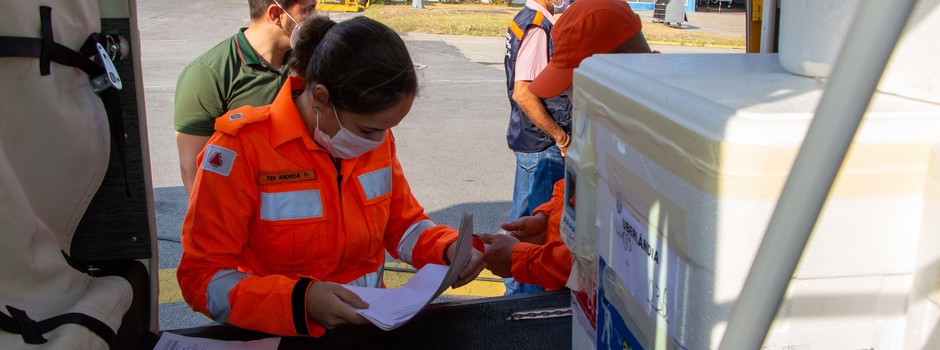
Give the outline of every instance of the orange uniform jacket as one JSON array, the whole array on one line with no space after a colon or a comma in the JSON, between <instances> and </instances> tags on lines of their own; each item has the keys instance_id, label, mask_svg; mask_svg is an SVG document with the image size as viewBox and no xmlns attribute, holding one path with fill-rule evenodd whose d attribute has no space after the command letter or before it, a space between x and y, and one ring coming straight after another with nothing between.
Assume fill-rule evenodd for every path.
<instances>
[{"instance_id":1,"label":"orange uniform jacket","mask_svg":"<svg viewBox=\"0 0 940 350\"><path fill-rule=\"evenodd\" d=\"M456 230L432 223L411 192L396 155L394 140L389 131L380 147L354 159L342 160L340 167L334 164L328 152L317 145L309 135L292 100L292 91L304 89L304 79L290 78L271 105L259 108L245 107L232 111L216 120L216 132L198 158L199 167L182 233L183 254L177 274L184 298L192 308L220 322L277 335L323 335L324 328L306 318L305 295L312 280L379 287L386 250L393 256L419 268L429 263L444 264L443 257L447 244L456 240Z\"/></svg>"},{"instance_id":2,"label":"orange uniform jacket","mask_svg":"<svg viewBox=\"0 0 940 350\"><path fill-rule=\"evenodd\" d=\"M572 257L570 251L561 239L560 232L560 225L564 210L564 178L555 183L551 200L539 206L533 210L533 214L543 212L548 216L548 221L545 244L539 245L521 242L513 247L511 258L512 263L511 272L513 278L522 283L539 285L549 290L561 289L566 285L572 266Z\"/></svg>"}]
</instances>

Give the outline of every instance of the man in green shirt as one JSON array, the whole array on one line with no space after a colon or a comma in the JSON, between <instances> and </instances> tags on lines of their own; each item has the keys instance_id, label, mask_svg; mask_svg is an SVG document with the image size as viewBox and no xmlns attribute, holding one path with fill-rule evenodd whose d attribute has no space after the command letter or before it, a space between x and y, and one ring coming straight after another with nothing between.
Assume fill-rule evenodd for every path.
<instances>
[{"instance_id":1,"label":"man in green shirt","mask_svg":"<svg viewBox=\"0 0 940 350\"><path fill-rule=\"evenodd\" d=\"M297 24L315 11L317 0L248 0L251 18L249 26L241 29L232 37L223 41L190 63L181 73L176 87L174 110L174 126L179 155L181 175L187 195L191 192L197 168L196 159L214 132L215 119L230 110L247 105L262 106L271 104L285 79L289 68L286 64L290 49L290 34Z\"/></svg>"}]
</instances>

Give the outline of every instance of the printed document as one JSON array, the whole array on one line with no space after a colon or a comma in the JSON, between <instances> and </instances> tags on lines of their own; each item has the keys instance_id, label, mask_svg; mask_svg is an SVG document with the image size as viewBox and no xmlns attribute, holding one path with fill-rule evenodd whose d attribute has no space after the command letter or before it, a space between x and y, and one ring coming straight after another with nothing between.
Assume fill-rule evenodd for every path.
<instances>
[{"instance_id":1,"label":"printed document","mask_svg":"<svg viewBox=\"0 0 940 350\"><path fill-rule=\"evenodd\" d=\"M464 213L461 223L455 249L455 256L450 266L429 264L420 269L406 284L399 288L373 288L350 286L343 286L355 293L370 305L368 309L358 309L358 313L383 330L392 330L406 323L416 314L458 280L460 273L469 261L471 254L473 230L472 214Z\"/></svg>"},{"instance_id":2,"label":"printed document","mask_svg":"<svg viewBox=\"0 0 940 350\"><path fill-rule=\"evenodd\" d=\"M268 338L250 341L227 341L185 336L180 335L169 332L163 332L159 340L153 349L156 350L275 350L278 348L281 338L277 337Z\"/></svg>"}]
</instances>

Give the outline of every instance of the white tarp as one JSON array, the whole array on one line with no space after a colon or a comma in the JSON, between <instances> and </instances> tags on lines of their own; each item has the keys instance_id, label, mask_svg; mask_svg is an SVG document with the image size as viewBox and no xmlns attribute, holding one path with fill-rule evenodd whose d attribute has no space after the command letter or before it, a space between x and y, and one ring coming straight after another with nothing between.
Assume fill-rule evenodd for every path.
<instances>
[{"instance_id":1,"label":"white tarp","mask_svg":"<svg viewBox=\"0 0 940 350\"><path fill-rule=\"evenodd\" d=\"M116 332L132 298L131 287L124 279L117 277L92 278L70 267L63 258L62 252L68 253L72 236L86 208L104 177L109 157L109 133L106 114L101 101L91 89L87 75L78 69L52 63L50 75L40 76L39 59L2 57L0 61L0 162L0 299L0 311L9 317L8 305L25 311L30 318L37 321L72 312L83 313L102 321ZM101 30L97 1L42 0L38 1L5 1L0 16L0 36L40 38L40 6L52 7L52 26L55 42L75 50L79 49L90 33ZM25 344L21 336L0 331L0 343L4 349L103 349L109 347L102 339L82 326L67 324L43 335L49 341L38 346Z\"/></svg>"}]
</instances>

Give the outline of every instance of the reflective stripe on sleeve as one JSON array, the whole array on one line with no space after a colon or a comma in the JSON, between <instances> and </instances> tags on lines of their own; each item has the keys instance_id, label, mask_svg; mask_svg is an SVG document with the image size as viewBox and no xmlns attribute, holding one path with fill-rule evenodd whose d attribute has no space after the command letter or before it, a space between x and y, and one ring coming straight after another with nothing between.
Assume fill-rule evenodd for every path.
<instances>
[{"instance_id":1,"label":"reflective stripe on sleeve","mask_svg":"<svg viewBox=\"0 0 940 350\"><path fill-rule=\"evenodd\" d=\"M207 308L212 318L216 321L222 323L226 323L231 310L228 295L237 283L249 275L235 270L219 270L208 284L206 296L207 298Z\"/></svg>"},{"instance_id":2,"label":"reflective stripe on sleeve","mask_svg":"<svg viewBox=\"0 0 940 350\"><path fill-rule=\"evenodd\" d=\"M410 226L401 239L398 245L397 251L401 260L411 265L412 263L413 250L422 232L436 225L436 224L429 220L422 220Z\"/></svg>"},{"instance_id":3,"label":"reflective stripe on sleeve","mask_svg":"<svg viewBox=\"0 0 940 350\"><path fill-rule=\"evenodd\" d=\"M323 211L321 199L320 190L303 190L305 191L281 192L269 193L265 192L261 193L260 215L261 219L271 221L312 218L323 217Z\"/></svg>"},{"instance_id":4,"label":"reflective stripe on sleeve","mask_svg":"<svg viewBox=\"0 0 940 350\"><path fill-rule=\"evenodd\" d=\"M383 278L384 268L384 264L375 272L369 273L351 282L347 283L347 285L363 287L380 288Z\"/></svg>"},{"instance_id":5,"label":"reflective stripe on sleeve","mask_svg":"<svg viewBox=\"0 0 940 350\"><path fill-rule=\"evenodd\" d=\"M381 169L359 175L358 178L367 200L372 200L378 197L391 193L392 185L391 167L387 167Z\"/></svg>"}]
</instances>

